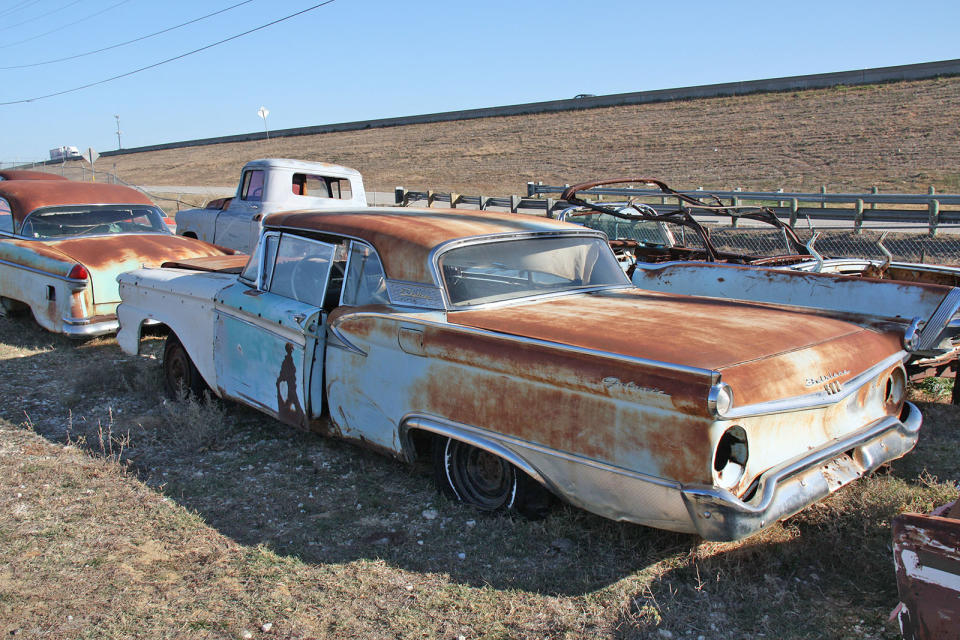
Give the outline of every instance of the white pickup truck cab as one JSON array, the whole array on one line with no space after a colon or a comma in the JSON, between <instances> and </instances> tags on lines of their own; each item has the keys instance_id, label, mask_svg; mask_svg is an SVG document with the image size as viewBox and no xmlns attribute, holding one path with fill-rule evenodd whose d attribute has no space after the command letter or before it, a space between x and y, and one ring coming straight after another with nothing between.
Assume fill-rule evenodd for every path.
<instances>
[{"instance_id":1,"label":"white pickup truck cab","mask_svg":"<svg viewBox=\"0 0 960 640\"><path fill-rule=\"evenodd\" d=\"M367 203L361 174L352 168L326 163L271 158L250 161L244 166L235 196L213 200L201 209L191 209L178 212L176 219L178 235L200 239L210 243L248 253L256 243L262 229L263 219L267 214L279 211L352 207L366 207Z\"/></svg>"}]
</instances>

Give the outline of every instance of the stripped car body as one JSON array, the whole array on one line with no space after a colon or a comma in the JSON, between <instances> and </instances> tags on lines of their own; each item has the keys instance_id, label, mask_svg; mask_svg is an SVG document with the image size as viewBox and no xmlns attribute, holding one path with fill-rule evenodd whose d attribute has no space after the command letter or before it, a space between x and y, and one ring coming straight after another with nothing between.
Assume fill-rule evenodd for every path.
<instances>
[{"instance_id":1,"label":"stripped car body","mask_svg":"<svg viewBox=\"0 0 960 640\"><path fill-rule=\"evenodd\" d=\"M894 562L900 602L891 617L897 616L903 638L907 640L960 640L960 501L938 507L931 514L903 513L892 520Z\"/></svg>"},{"instance_id":2,"label":"stripped car body","mask_svg":"<svg viewBox=\"0 0 960 640\"><path fill-rule=\"evenodd\" d=\"M602 233L545 218L484 212L400 209L273 213L250 261L238 276L239 261L186 260L166 268L136 270L121 276L120 347L136 354L143 322L159 322L171 328L163 371L173 387L206 382L216 395L242 401L288 423L354 440L409 461L417 458L432 441L436 480L447 493L483 508L510 506L527 479L575 505L605 517L726 540L744 537L788 516L913 447L921 421L917 408L904 401L904 328L863 324L800 310L642 290L624 276Z\"/></svg>"},{"instance_id":3,"label":"stripped car body","mask_svg":"<svg viewBox=\"0 0 960 640\"><path fill-rule=\"evenodd\" d=\"M638 286L693 295L798 306L826 313L851 313L849 301L851 294L861 300L858 313L907 324L916 320L923 334L911 350L913 355L907 369L913 381L930 375L954 377L960 348L960 267L896 262L880 240L879 247L886 259L824 258L814 248L818 233L805 245L793 229L778 218L772 210L762 207L733 207L692 197L651 178L598 181L571 186L561 196L573 205L558 216L607 232L620 263ZM761 257L719 250L712 241L709 232L693 214L759 222L775 230L784 242L785 254ZM628 182L654 184L665 194L678 199L682 207L663 211L638 203L589 202L577 194L597 186ZM783 271L784 275L751 273L740 266ZM721 271L703 264L730 266ZM940 285L933 288L914 288L909 285Z\"/></svg>"},{"instance_id":4,"label":"stripped car body","mask_svg":"<svg viewBox=\"0 0 960 640\"><path fill-rule=\"evenodd\" d=\"M12 180L0 182L0 299L8 312L29 309L38 323L47 330L81 338L113 332L118 328L115 312L119 300L117 275L130 269L150 265L157 266L170 259L223 255L230 252L202 242L172 235L164 222L163 214L146 196L128 187L67 181Z\"/></svg>"}]
</instances>

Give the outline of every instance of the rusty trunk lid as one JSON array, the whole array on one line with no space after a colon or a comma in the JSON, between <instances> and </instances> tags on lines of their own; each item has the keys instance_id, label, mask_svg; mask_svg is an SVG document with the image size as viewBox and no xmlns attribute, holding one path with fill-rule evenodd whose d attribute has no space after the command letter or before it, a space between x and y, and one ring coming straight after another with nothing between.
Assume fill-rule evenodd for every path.
<instances>
[{"instance_id":1,"label":"rusty trunk lid","mask_svg":"<svg viewBox=\"0 0 960 640\"><path fill-rule=\"evenodd\" d=\"M719 372L737 390L738 403L755 402L810 393L809 381L839 374L830 380L845 381L899 350L899 336L873 331L849 322L793 309L632 289L621 289L569 296L509 306L448 313L450 323L588 349Z\"/></svg>"},{"instance_id":2,"label":"rusty trunk lid","mask_svg":"<svg viewBox=\"0 0 960 640\"><path fill-rule=\"evenodd\" d=\"M43 243L48 247L55 249L70 259L82 264L89 272L95 305L116 303L120 301L118 285L116 278L120 273L143 267L159 267L163 262L199 257L222 256L228 253L222 249L196 239L164 234L123 234L106 236L83 237Z\"/></svg>"}]
</instances>

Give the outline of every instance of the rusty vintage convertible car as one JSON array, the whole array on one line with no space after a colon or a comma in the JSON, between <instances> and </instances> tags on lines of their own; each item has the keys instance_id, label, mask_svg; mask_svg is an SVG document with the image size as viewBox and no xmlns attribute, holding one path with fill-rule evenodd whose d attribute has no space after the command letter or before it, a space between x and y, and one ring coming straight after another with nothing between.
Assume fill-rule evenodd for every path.
<instances>
[{"instance_id":1,"label":"rusty vintage convertible car","mask_svg":"<svg viewBox=\"0 0 960 640\"><path fill-rule=\"evenodd\" d=\"M168 229L162 212L142 193L124 186L55 180L19 180L0 180L0 302L7 313L30 310L38 323L47 330L82 338L113 332L118 328L115 310L119 300L116 276L123 271L148 265L156 266L170 259L224 255L233 252L196 240L174 236Z\"/></svg>"},{"instance_id":2,"label":"rusty vintage convertible car","mask_svg":"<svg viewBox=\"0 0 960 640\"><path fill-rule=\"evenodd\" d=\"M639 289L622 272L602 232L543 218L482 212L403 209L276 213L270 216L253 258L185 260L120 275L119 343L126 352L138 353L143 323L161 323L170 329L162 363L168 389L211 390L215 395L243 402L285 422L354 440L403 459L431 458L437 483L446 494L485 509L539 510L548 492L600 516L725 540L743 538L797 511L914 447L922 419L917 409L905 399L904 344L914 340L913 328L858 317L845 320L791 308L703 298Z\"/></svg>"},{"instance_id":3,"label":"rusty vintage convertible car","mask_svg":"<svg viewBox=\"0 0 960 640\"><path fill-rule=\"evenodd\" d=\"M911 381L930 376L956 377L960 352L960 266L896 262L880 240L878 248L887 257L879 259L822 256L814 246L819 234L815 234L807 244L769 208L752 206L729 207L707 194L699 198L674 190L656 179L636 178L589 182L568 187L561 197L572 204L557 217L606 232L621 265L639 286L704 296L791 305L841 315L851 312L851 292L864 292L859 306L872 315L887 317L894 321L915 320L924 331L912 350L907 368ZM769 254L760 256L720 249L714 244L709 228L700 222L711 217L748 221L767 237ZM647 183L656 186L663 195L678 199L682 207L656 207L637 202L619 203L586 200L584 192L599 185ZM915 294L921 290L909 284L932 284L950 288L931 288L942 296L925 296L927 303L918 302ZM866 286L838 282L844 278L884 281L884 286ZM759 273L755 268L811 274L803 278L789 274ZM960 386L955 386L954 402L960 404ZM839 280L830 286L823 285L832 278Z\"/></svg>"}]
</instances>

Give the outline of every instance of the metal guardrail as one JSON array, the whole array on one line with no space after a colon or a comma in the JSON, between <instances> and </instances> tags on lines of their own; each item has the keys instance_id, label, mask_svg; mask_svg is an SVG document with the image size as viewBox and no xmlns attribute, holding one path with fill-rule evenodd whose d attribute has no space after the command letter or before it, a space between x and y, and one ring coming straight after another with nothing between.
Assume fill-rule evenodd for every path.
<instances>
[{"instance_id":1,"label":"metal guardrail","mask_svg":"<svg viewBox=\"0 0 960 640\"><path fill-rule=\"evenodd\" d=\"M715 195L722 203L735 206L753 203L766 205L793 227L800 218L851 221L855 231L860 231L864 222L901 223L926 225L932 236L940 225L960 224L960 210L943 209L943 205L960 206L960 194L936 194L932 192L925 194L883 194L876 191L868 193L812 193L775 191L771 192L735 190L729 191L696 189L679 192L697 198ZM580 193L601 197L631 198L660 200L661 205L678 198L655 189L598 187ZM540 197L547 194L560 194L568 185L556 186L527 182L527 197ZM910 205L926 208L877 208L876 205ZM847 207L827 207L827 205L850 205ZM801 203L812 203L818 206L801 206Z\"/></svg>"}]
</instances>

